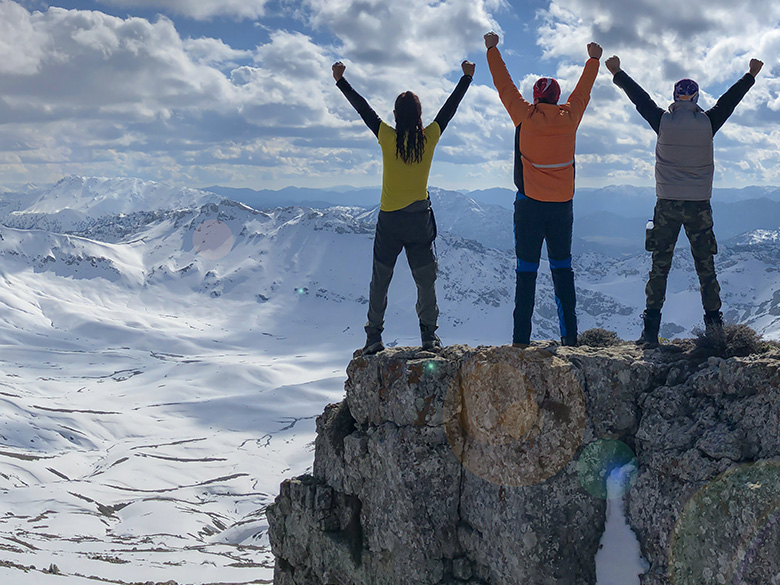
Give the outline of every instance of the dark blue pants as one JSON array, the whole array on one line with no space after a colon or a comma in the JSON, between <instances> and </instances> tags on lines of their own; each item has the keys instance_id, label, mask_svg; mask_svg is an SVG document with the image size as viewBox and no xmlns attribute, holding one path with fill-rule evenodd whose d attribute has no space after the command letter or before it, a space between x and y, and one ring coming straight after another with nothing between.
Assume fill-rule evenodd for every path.
<instances>
[{"instance_id":1,"label":"dark blue pants","mask_svg":"<svg viewBox=\"0 0 780 585\"><path fill-rule=\"evenodd\" d=\"M534 200L518 193L514 213L515 243L517 262L515 307L513 315L514 319L513 343L530 343L531 321L534 307L536 279L541 255L542 243L546 241L558 312L561 337L577 339L576 298L571 260L573 213L572 201L562 202L547 202Z\"/></svg>"}]
</instances>

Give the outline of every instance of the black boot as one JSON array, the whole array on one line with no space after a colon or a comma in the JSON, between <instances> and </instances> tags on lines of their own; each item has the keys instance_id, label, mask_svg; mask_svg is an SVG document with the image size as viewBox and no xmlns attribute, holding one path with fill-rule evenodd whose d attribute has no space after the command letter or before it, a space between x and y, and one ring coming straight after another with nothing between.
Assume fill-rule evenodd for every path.
<instances>
[{"instance_id":1,"label":"black boot","mask_svg":"<svg viewBox=\"0 0 780 585\"><path fill-rule=\"evenodd\" d=\"M362 355L372 355L382 351L385 349L382 340L382 330L374 327L366 326L365 329L367 336L366 343L362 351Z\"/></svg>"},{"instance_id":2,"label":"black boot","mask_svg":"<svg viewBox=\"0 0 780 585\"><path fill-rule=\"evenodd\" d=\"M725 348L726 343L723 322L722 313L719 311L707 311L704 316L705 332L705 337L712 346L716 348Z\"/></svg>"},{"instance_id":3,"label":"black boot","mask_svg":"<svg viewBox=\"0 0 780 585\"><path fill-rule=\"evenodd\" d=\"M637 340L637 344L645 345L651 347L659 346L659 341L658 337L659 333L661 317L661 313L659 309L647 309L643 312L642 317L644 324L643 330L640 339Z\"/></svg>"},{"instance_id":4,"label":"black boot","mask_svg":"<svg viewBox=\"0 0 780 585\"><path fill-rule=\"evenodd\" d=\"M576 333L574 334L568 334L561 338L561 346L577 346L577 341L578 337Z\"/></svg>"},{"instance_id":5,"label":"black boot","mask_svg":"<svg viewBox=\"0 0 780 585\"><path fill-rule=\"evenodd\" d=\"M432 327L421 324L420 327L421 333L422 349L425 350L437 349L442 347L441 341L435 332L436 326Z\"/></svg>"}]
</instances>

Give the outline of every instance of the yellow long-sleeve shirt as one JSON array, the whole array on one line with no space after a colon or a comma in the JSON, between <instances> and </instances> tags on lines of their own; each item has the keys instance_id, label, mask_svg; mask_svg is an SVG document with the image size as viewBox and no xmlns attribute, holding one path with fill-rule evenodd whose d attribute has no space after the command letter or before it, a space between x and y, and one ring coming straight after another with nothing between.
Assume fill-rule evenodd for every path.
<instances>
[{"instance_id":1,"label":"yellow long-sleeve shirt","mask_svg":"<svg viewBox=\"0 0 780 585\"><path fill-rule=\"evenodd\" d=\"M422 158L418 163L406 163L396 155L396 130L384 122L381 122L378 134L378 141L381 147L383 155L383 170L382 189L380 207L381 211L394 211L404 208L418 200L424 200L428 198L427 186L434 150L441 136L441 131L438 123L434 121L425 128L425 146Z\"/></svg>"}]
</instances>

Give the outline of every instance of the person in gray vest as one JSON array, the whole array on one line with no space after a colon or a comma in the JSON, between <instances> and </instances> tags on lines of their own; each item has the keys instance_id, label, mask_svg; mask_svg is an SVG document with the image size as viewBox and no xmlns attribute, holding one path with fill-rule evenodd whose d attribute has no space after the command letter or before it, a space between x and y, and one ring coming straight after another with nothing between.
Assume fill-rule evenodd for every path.
<instances>
[{"instance_id":1,"label":"person in gray vest","mask_svg":"<svg viewBox=\"0 0 780 585\"><path fill-rule=\"evenodd\" d=\"M681 226L685 228L699 279L704 310L705 335L717 347L725 343L719 286L714 268L714 256L717 252L710 202L714 171L713 138L754 83L763 63L756 59L751 59L748 72L725 93L711 109L705 111L697 105L699 89L695 81L688 79L679 80L674 86L674 101L666 111L660 108L641 87L622 70L617 55L606 60L605 65L613 75L613 82L625 92L640 114L657 133L655 176L657 200L652 225L648 225L645 248L652 253L652 265L646 288L646 309L642 316L644 325L639 344L657 345L668 274L671 267L673 253Z\"/></svg>"}]
</instances>

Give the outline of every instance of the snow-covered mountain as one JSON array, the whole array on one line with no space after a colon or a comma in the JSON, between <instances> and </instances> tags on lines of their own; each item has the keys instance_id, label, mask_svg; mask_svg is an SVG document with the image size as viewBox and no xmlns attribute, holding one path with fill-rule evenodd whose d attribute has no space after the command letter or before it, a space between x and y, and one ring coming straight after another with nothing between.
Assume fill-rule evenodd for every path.
<instances>
[{"instance_id":1,"label":"snow-covered mountain","mask_svg":"<svg viewBox=\"0 0 780 585\"><path fill-rule=\"evenodd\" d=\"M377 208L334 207L322 210L294 207L260 211L209 193L129 179L89 179L69 177L32 199L25 208L7 212L2 222L8 226L0 252L12 264L67 278L101 278L127 286L159 287L167 293L195 293L273 303L294 290L338 305L359 316L353 325L359 328L364 308L348 304L364 304L370 272L371 247ZM514 290L511 213L496 205L481 204L458 192L430 189L440 234L436 247L440 258L439 290L444 336L478 342L501 342L508 339ZM727 319L753 325L760 331L772 336L780 327L775 316L780 250L771 230L757 230L721 243L718 265ZM581 330L594 326L610 328L626 338L637 334L650 255L645 253L616 257L589 251L575 256ZM665 336L690 335L701 319L697 278L683 237L671 275L664 318ZM534 328L536 337L556 338L557 316L549 273L543 262L540 272ZM414 323L414 287L406 269L398 269L391 293L388 333L394 332L393 322ZM326 312L308 322L325 328L331 324ZM411 342L415 338L414 327L402 326L398 331ZM83 221L61 222L68 214L77 214Z\"/></svg>"},{"instance_id":2,"label":"snow-covered mountain","mask_svg":"<svg viewBox=\"0 0 780 585\"><path fill-rule=\"evenodd\" d=\"M135 211L173 210L190 208L221 200L218 195L190 188L171 186L151 181L145 181L138 179L112 178L87 178L76 176L70 176L63 179L39 195L24 209L24 213L54 214L67 210L94 218L119 215Z\"/></svg>"},{"instance_id":3,"label":"snow-covered mountain","mask_svg":"<svg viewBox=\"0 0 780 585\"><path fill-rule=\"evenodd\" d=\"M0 577L22 584L50 579L39 570L53 564L65 574L123 581L246 582L272 578L263 512L284 477L301 474L310 466L315 416L343 393L344 368L353 350L362 345L376 208L339 207L316 209L295 206L261 211L210 193L133 180L68 177L52 187L0 195L0 502ZM438 225L440 333L445 343L502 344L510 340L514 285L511 212L453 192L431 189ZM780 231L763 230L722 242L718 263L727 319L748 323L771 338L780 336ZM575 256L581 329L604 326L627 338L637 336L649 259L646 253L616 258L593 252ZM689 252L683 249L675 256L662 332L666 336L687 335L702 321L698 287ZM400 258L391 288L385 343L415 346L419 342L414 305L416 291L404 259ZM557 338L557 313L548 269L541 267L534 324L535 337Z\"/></svg>"},{"instance_id":4,"label":"snow-covered mountain","mask_svg":"<svg viewBox=\"0 0 780 585\"><path fill-rule=\"evenodd\" d=\"M69 175L50 187L31 187L21 193L4 194L5 205L0 205L4 225L26 229L34 228L57 232L85 231L109 218L115 218L139 211L147 212L188 209L209 203L216 203L223 199L219 195L185 187L177 187L140 179L108 178L87 178Z\"/></svg>"}]
</instances>

